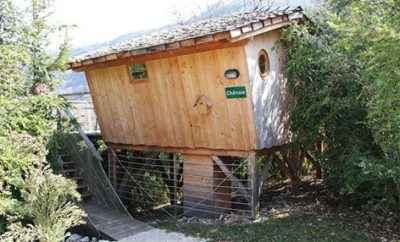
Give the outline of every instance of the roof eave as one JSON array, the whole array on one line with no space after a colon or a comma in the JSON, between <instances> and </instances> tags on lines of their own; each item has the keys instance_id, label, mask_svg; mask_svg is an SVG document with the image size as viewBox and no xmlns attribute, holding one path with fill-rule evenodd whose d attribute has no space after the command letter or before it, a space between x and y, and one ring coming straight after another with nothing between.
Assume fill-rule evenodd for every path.
<instances>
[{"instance_id":1,"label":"roof eave","mask_svg":"<svg viewBox=\"0 0 400 242\"><path fill-rule=\"evenodd\" d=\"M303 12L292 12L294 13L280 15L246 25L227 31L219 32L184 40L153 46L116 53L113 53L101 56L80 60L68 63L68 69L77 70L81 70L87 68L92 65L122 59L131 58L135 56L160 53L161 52L168 52L178 50L182 48L186 48L195 47L201 45L219 42L237 42L271 31L282 28L296 22L302 21L306 18Z\"/></svg>"}]
</instances>

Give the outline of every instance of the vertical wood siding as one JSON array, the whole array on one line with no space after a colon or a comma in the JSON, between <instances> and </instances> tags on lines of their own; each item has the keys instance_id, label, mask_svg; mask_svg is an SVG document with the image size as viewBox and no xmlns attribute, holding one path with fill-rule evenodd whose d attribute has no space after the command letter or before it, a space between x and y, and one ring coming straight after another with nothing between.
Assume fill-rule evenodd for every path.
<instances>
[{"instance_id":1,"label":"vertical wood siding","mask_svg":"<svg viewBox=\"0 0 400 242\"><path fill-rule=\"evenodd\" d=\"M87 77L105 142L138 145L180 148L200 148L234 150L250 150L255 148L256 142L247 68L245 57L244 48L241 46L148 61L146 63L149 77L148 81L132 82L126 65L86 71ZM225 87L236 85L246 86L247 92L247 98L241 99L225 99ZM200 95L205 95L212 103L211 111L207 114L201 113L193 106ZM240 71L240 77L235 80L225 80L224 75L225 69L236 68Z\"/></svg>"},{"instance_id":2,"label":"vertical wood siding","mask_svg":"<svg viewBox=\"0 0 400 242\"><path fill-rule=\"evenodd\" d=\"M288 92L287 83L283 72L284 62L286 55L286 50L279 45L280 35L280 30L275 30L255 37L246 44L245 49L247 60L252 97L253 108L257 138L257 149L263 149L281 145L290 142L289 108L290 100L290 96ZM258 62L259 52L264 49L268 54L270 63L270 72L264 81L259 74Z\"/></svg>"}]
</instances>

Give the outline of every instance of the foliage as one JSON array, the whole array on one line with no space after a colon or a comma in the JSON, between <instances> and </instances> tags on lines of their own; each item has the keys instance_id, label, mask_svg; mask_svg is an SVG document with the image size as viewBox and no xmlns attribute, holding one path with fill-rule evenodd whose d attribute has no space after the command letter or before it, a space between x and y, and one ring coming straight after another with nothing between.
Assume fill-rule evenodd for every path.
<instances>
[{"instance_id":1,"label":"foliage","mask_svg":"<svg viewBox=\"0 0 400 242\"><path fill-rule=\"evenodd\" d=\"M65 229L77 224L82 223L83 214L73 202L79 200L80 196L76 191L76 184L58 175L54 175L47 167L40 167L43 163L44 154L42 141L41 142L29 135L13 134L10 140L1 140L0 152L2 164L0 168L0 176L2 183L0 189L1 193L0 198L0 214L6 217L10 224L8 230L1 238L5 240L30 241L38 240L41 241L61 241L64 237Z\"/></svg>"},{"instance_id":2,"label":"foliage","mask_svg":"<svg viewBox=\"0 0 400 242\"><path fill-rule=\"evenodd\" d=\"M33 86L39 84L44 84L50 88L54 88L55 84L57 84L56 77L57 71L65 70L65 65L68 55L68 47L69 40L67 34L68 26L52 26L47 23L48 18L52 11L51 5L52 1L38 0L31 0L32 23L28 25L29 37L27 43L29 49L31 53L31 61L29 67L30 80L32 81ZM51 35L56 31L64 31L65 36L63 42L59 47L59 53L50 55L47 48L50 44Z\"/></svg>"},{"instance_id":3,"label":"foliage","mask_svg":"<svg viewBox=\"0 0 400 242\"><path fill-rule=\"evenodd\" d=\"M294 141L307 150L317 163L324 167L332 189L342 194L350 195L362 202L366 198L376 205L378 201L398 209L400 204L400 147L399 143L400 129L400 84L399 62L400 49L398 44L400 40L399 28L400 6L397 1L387 0L365 1L361 0L347 1L331 1L327 10L323 10L312 18L314 23L288 29L285 33L285 39L289 47L289 61L286 70L291 91L296 99L291 111Z\"/></svg>"},{"instance_id":4,"label":"foliage","mask_svg":"<svg viewBox=\"0 0 400 242\"><path fill-rule=\"evenodd\" d=\"M135 184L130 190L130 193L133 194L129 202L129 208L135 212L140 212L145 211L159 205L161 205L169 202L169 190L167 186L159 174L151 174L151 172L143 172L143 173L135 177L135 180L139 182L139 184Z\"/></svg>"},{"instance_id":5,"label":"foliage","mask_svg":"<svg viewBox=\"0 0 400 242\"><path fill-rule=\"evenodd\" d=\"M48 167L53 160L47 160L47 144L56 131L57 125L57 112L65 106L63 100L49 94L56 82L55 78L57 70L62 70L67 44L62 44L59 53L52 57L48 52L49 35L57 29L49 27L46 23L48 15L48 1L32 0L29 9L23 11L17 8L14 1L8 0L1 0L0 5L0 225L0 241L61 241L64 237L65 232L69 227L82 223L83 213L75 204L80 198L76 191L76 186L73 182L54 174ZM40 83L47 87L39 93L31 91Z\"/></svg>"},{"instance_id":6,"label":"foliage","mask_svg":"<svg viewBox=\"0 0 400 242\"><path fill-rule=\"evenodd\" d=\"M146 212L154 207L165 204L169 202L174 203L169 199L172 199L173 187L173 175L170 170L171 160L173 159L172 154L152 151L144 151L142 152L126 152L126 156L123 158L127 161L138 162L135 166L136 170L129 175L130 179L129 195L130 200L129 203L129 209L135 213ZM149 160L142 160L137 157L147 157ZM126 166L125 169L129 169Z\"/></svg>"},{"instance_id":7,"label":"foliage","mask_svg":"<svg viewBox=\"0 0 400 242\"><path fill-rule=\"evenodd\" d=\"M22 130L34 136L44 137L48 137L52 134L56 127L58 117L57 110L63 108L65 104L62 98L46 95L40 96L20 96L20 97L11 99L6 97L0 97L0 120L0 132L18 131Z\"/></svg>"},{"instance_id":8,"label":"foliage","mask_svg":"<svg viewBox=\"0 0 400 242\"><path fill-rule=\"evenodd\" d=\"M11 1L0 1L0 71L0 92L2 96L21 94L24 92L24 86L25 78L21 69L27 62L29 58L29 53L24 41L22 41L23 30L21 27L21 19L17 17L21 14L17 10Z\"/></svg>"}]
</instances>

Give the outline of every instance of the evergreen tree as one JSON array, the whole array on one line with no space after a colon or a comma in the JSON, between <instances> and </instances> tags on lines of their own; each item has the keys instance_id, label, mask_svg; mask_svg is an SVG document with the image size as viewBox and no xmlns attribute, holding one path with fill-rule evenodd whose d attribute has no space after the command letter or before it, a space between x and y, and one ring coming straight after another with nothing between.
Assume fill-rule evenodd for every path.
<instances>
[{"instance_id":1,"label":"evergreen tree","mask_svg":"<svg viewBox=\"0 0 400 242\"><path fill-rule=\"evenodd\" d=\"M54 173L49 167L51 160L46 159L48 151L46 147L51 138L55 134L58 120L57 111L65 106L63 99L49 94L54 87L56 72L62 70L67 52L67 41L61 45L59 52L55 55L48 54L48 47L51 33L61 29L47 25L49 1L39 0L30 0L30 9L22 11L16 7L13 0L0 0L0 6L0 235L0 241L40 241L47 242L62 241L66 230L72 226L82 223L83 213L76 204L80 197L76 190L76 184Z\"/></svg>"}]
</instances>

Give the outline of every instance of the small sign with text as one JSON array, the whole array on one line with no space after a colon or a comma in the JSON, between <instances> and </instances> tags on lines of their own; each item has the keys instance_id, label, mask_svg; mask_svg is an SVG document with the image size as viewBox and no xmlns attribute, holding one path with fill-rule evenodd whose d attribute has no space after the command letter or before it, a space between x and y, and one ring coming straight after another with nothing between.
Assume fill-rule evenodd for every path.
<instances>
[{"instance_id":1,"label":"small sign with text","mask_svg":"<svg viewBox=\"0 0 400 242\"><path fill-rule=\"evenodd\" d=\"M230 99L245 98L247 97L246 88L245 86L236 86L232 87L227 87L225 88L225 92L226 98Z\"/></svg>"}]
</instances>

